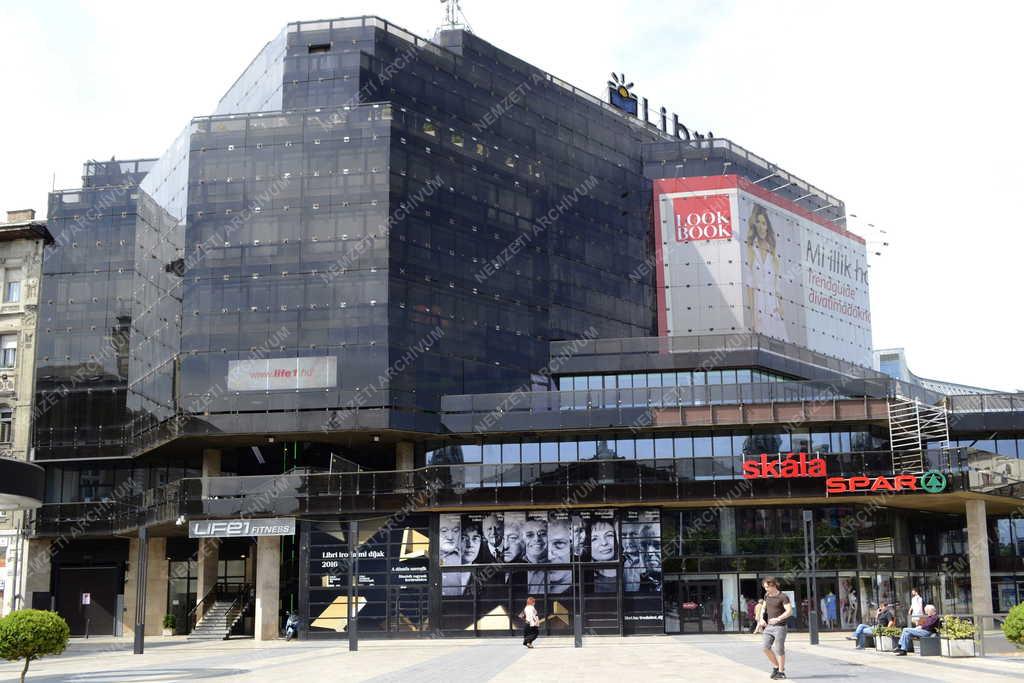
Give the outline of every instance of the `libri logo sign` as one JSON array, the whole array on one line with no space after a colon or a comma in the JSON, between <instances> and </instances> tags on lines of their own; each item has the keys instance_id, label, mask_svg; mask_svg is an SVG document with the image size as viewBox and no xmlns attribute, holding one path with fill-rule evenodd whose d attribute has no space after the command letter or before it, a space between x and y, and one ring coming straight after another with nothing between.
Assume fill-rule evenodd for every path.
<instances>
[{"instance_id":1,"label":"libri logo sign","mask_svg":"<svg viewBox=\"0 0 1024 683\"><path fill-rule=\"evenodd\" d=\"M675 228L675 238L677 242L692 241L703 241L719 239L730 239L733 235L733 225L730 196L726 194L673 198L673 205Z\"/></svg>"}]
</instances>

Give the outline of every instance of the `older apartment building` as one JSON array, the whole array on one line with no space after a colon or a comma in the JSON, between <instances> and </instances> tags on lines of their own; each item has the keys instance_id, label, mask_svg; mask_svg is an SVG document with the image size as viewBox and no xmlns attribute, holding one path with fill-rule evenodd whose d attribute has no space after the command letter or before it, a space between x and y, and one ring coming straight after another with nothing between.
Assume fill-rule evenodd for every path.
<instances>
[{"instance_id":1,"label":"older apartment building","mask_svg":"<svg viewBox=\"0 0 1024 683\"><path fill-rule=\"evenodd\" d=\"M53 242L44 220L36 220L34 210L7 211L6 221L0 224L0 458L26 461L30 460L32 405L34 378L34 355L40 275L47 245ZM17 500L12 500L9 505L0 505L0 590L4 615L15 608L19 575L21 513L12 508L20 506Z\"/></svg>"}]
</instances>

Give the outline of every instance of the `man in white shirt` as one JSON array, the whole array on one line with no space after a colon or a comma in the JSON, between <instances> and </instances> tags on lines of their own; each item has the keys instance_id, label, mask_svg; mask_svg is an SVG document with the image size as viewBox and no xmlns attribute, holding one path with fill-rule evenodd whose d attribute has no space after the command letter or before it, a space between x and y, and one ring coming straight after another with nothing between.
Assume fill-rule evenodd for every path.
<instances>
[{"instance_id":1,"label":"man in white shirt","mask_svg":"<svg viewBox=\"0 0 1024 683\"><path fill-rule=\"evenodd\" d=\"M916 588L912 588L911 593L911 605L908 615L908 619L910 626L916 626L921 618L924 614L924 610L923 599Z\"/></svg>"}]
</instances>

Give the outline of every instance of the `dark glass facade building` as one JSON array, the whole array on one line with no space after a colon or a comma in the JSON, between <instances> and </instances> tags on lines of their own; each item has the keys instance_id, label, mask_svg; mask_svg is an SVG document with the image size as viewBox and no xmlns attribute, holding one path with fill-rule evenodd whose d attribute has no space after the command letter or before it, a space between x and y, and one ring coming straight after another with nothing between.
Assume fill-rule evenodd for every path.
<instances>
[{"instance_id":1,"label":"dark glass facade building","mask_svg":"<svg viewBox=\"0 0 1024 683\"><path fill-rule=\"evenodd\" d=\"M657 179L732 174L752 183L778 176L777 195L841 226L843 202L725 139L691 139L610 106L465 31L444 31L431 43L375 17L291 24L266 45L209 116L195 117L159 159L88 163L83 188L50 195L50 229L56 241L43 269L34 458L47 466L47 504L33 517L32 537L49 572L24 594L38 605L78 589L82 568L107 571L111 630L130 627L131 590L142 554L168 576L168 596L149 596L160 616L173 607L185 632L225 587L248 610L237 628L274 638L285 610L299 610L307 637L339 637L347 630L347 572L358 575L360 632L368 636L508 634L525 596L538 595L549 633L570 633L577 618L590 635L746 629L760 577L780 574L798 606L795 623L804 626L812 604L837 629L864 620L873 601L907 601L913 584L949 614L1024 599L1024 529L1011 513L1019 502L1024 410L1016 397L945 397L853 363L752 333L659 338L651 184ZM943 409L949 438L917 437L919 469L943 473L943 490L830 492L823 477L746 477L752 461L804 452L845 482L904 476L906 438L893 438L893 409L912 402ZM294 534L235 538L219 547L188 535L190 521L295 517ZM809 510L822 549L816 586L808 593L801 568L805 510ZM987 577L970 564L970 536L986 538ZM274 580L256 576L261 553L278 559ZM134 538L93 553L87 544L125 535ZM354 521L359 560L348 561ZM249 590L269 590L253 608Z\"/></svg>"}]
</instances>

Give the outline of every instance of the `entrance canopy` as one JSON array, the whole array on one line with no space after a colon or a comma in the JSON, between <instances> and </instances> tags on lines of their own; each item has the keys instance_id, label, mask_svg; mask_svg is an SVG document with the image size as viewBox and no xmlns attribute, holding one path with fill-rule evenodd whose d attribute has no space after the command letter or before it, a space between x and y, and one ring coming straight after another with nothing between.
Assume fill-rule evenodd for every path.
<instances>
[{"instance_id":1,"label":"entrance canopy","mask_svg":"<svg viewBox=\"0 0 1024 683\"><path fill-rule=\"evenodd\" d=\"M0 510L11 510L36 508L41 506L44 492L44 470L37 465L29 462L4 458L0 458Z\"/></svg>"}]
</instances>

